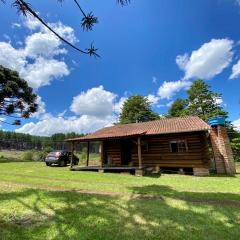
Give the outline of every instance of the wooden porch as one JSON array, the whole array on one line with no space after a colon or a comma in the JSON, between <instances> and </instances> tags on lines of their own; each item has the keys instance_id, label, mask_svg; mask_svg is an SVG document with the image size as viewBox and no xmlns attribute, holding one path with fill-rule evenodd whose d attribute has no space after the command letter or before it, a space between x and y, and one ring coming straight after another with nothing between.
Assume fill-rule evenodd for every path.
<instances>
[{"instance_id":1,"label":"wooden porch","mask_svg":"<svg viewBox=\"0 0 240 240\"><path fill-rule=\"evenodd\" d=\"M122 150L119 148L120 153L119 158L120 163L116 164L116 162L110 163L112 164L107 163L107 158L105 149L106 147L106 142L102 141L99 141L101 150L100 149L101 156L99 165L93 166L90 165L90 142L92 141L87 141L87 149L86 162L86 166L74 166L73 163L73 159L71 158L70 170L73 171L88 171L109 172L127 172L133 174L139 175L143 175L145 169L142 165L142 160L141 141L141 137L139 136L134 136L135 137L134 139L130 138L126 138L120 139L119 140L124 142L127 140L129 141L136 146L137 152L137 164L131 165L131 154L130 152L130 156L126 155L127 154L124 155ZM76 145L78 141L70 141L71 147L72 157L75 150ZM129 158L129 162L125 160ZM125 161L122 161L124 157ZM124 144L124 148L126 147ZM131 148L130 151L131 152Z\"/></svg>"}]
</instances>

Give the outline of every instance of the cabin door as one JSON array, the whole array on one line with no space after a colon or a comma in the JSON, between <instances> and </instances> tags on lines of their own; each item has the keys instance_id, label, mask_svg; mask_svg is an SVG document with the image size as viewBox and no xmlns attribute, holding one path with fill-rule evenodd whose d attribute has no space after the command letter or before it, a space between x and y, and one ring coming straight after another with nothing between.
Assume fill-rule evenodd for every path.
<instances>
[{"instance_id":1,"label":"cabin door","mask_svg":"<svg viewBox=\"0 0 240 240\"><path fill-rule=\"evenodd\" d=\"M121 143L121 165L123 165L128 166L129 164L132 160L132 144L131 140L123 140Z\"/></svg>"}]
</instances>

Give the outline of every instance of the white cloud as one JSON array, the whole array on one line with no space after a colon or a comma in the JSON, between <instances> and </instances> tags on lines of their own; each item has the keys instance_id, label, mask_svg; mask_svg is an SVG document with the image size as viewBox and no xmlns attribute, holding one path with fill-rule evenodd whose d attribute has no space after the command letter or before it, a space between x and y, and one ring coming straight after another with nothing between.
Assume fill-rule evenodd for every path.
<instances>
[{"instance_id":1,"label":"white cloud","mask_svg":"<svg viewBox=\"0 0 240 240\"><path fill-rule=\"evenodd\" d=\"M240 132L240 118L236 120L232 122L232 123L236 130Z\"/></svg>"},{"instance_id":2,"label":"white cloud","mask_svg":"<svg viewBox=\"0 0 240 240\"><path fill-rule=\"evenodd\" d=\"M20 28L21 26L21 24L17 23L12 23L12 28Z\"/></svg>"},{"instance_id":3,"label":"white cloud","mask_svg":"<svg viewBox=\"0 0 240 240\"><path fill-rule=\"evenodd\" d=\"M158 79L156 78L158 77L153 76L152 79L152 83L156 84Z\"/></svg>"},{"instance_id":4,"label":"white cloud","mask_svg":"<svg viewBox=\"0 0 240 240\"><path fill-rule=\"evenodd\" d=\"M222 105L223 103L223 101L222 97L215 97L214 100L215 100L215 104L218 105Z\"/></svg>"},{"instance_id":5,"label":"white cloud","mask_svg":"<svg viewBox=\"0 0 240 240\"><path fill-rule=\"evenodd\" d=\"M59 48L61 44L61 43L57 38L52 35L47 33L37 32L27 37L25 41L26 46L24 50L25 55L32 58L36 58L39 56L43 56L47 58L52 57L55 55L61 54L62 53L66 53L66 50L64 49Z\"/></svg>"},{"instance_id":6,"label":"white cloud","mask_svg":"<svg viewBox=\"0 0 240 240\"><path fill-rule=\"evenodd\" d=\"M30 35L26 37L23 45L18 48L13 47L10 42L0 42L0 63L4 66L18 71L21 77L27 80L30 86L36 89L43 86L49 85L53 80L66 76L70 74L67 64L62 60L57 59L60 55L64 54L68 51L61 47L63 43L36 20L32 17L28 17L24 22L24 26L33 31ZM60 22L56 23L49 23L54 29L57 32L66 39L72 43L78 42L74 34L74 30L70 27L64 25Z\"/></svg>"},{"instance_id":7,"label":"white cloud","mask_svg":"<svg viewBox=\"0 0 240 240\"><path fill-rule=\"evenodd\" d=\"M5 34L3 34L3 37L10 43L11 43L11 39L9 35Z\"/></svg>"},{"instance_id":8,"label":"white cloud","mask_svg":"<svg viewBox=\"0 0 240 240\"><path fill-rule=\"evenodd\" d=\"M192 52L190 56L187 54L177 56L176 61L180 69L184 70L185 74L184 79L190 79L194 78L209 79L222 72L229 65L232 60L233 54L232 50L234 41L227 39L213 39L209 42L204 44L198 49Z\"/></svg>"},{"instance_id":9,"label":"white cloud","mask_svg":"<svg viewBox=\"0 0 240 240\"><path fill-rule=\"evenodd\" d=\"M9 43L4 42L0 42L0 64L6 67L8 67L18 71L21 71L22 68L23 70L27 62L24 56L24 51L21 49L16 49Z\"/></svg>"},{"instance_id":10,"label":"white cloud","mask_svg":"<svg viewBox=\"0 0 240 240\"><path fill-rule=\"evenodd\" d=\"M188 81L180 80L176 81L168 81L170 82L164 81L164 82L160 87L158 91L158 94L161 99L171 99L175 94L181 90L186 90L190 87L192 83Z\"/></svg>"},{"instance_id":11,"label":"white cloud","mask_svg":"<svg viewBox=\"0 0 240 240\"><path fill-rule=\"evenodd\" d=\"M104 90L103 86L98 86L100 87L92 88L85 92L83 92L74 98L72 104L70 108L73 113L80 115L101 116L105 116L109 115L113 112L114 106L114 100L116 99L117 95L111 92Z\"/></svg>"},{"instance_id":12,"label":"white cloud","mask_svg":"<svg viewBox=\"0 0 240 240\"><path fill-rule=\"evenodd\" d=\"M27 134L47 136L57 133L61 132L65 133L74 131L80 133L89 133L94 131L103 127L110 126L115 122L117 122L120 113L121 113L124 102L128 99L125 92L123 97L118 98L118 97L115 93L105 90L103 86L99 86L87 90L74 97L70 109L71 111L77 115L63 117L67 111L66 109L61 113L57 114L57 118L50 113L46 113L45 104L39 96L38 101L40 106L39 110L35 117L39 119L37 122L31 122L24 125L16 130L16 132L29 133ZM153 99L160 98L152 95Z\"/></svg>"},{"instance_id":13,"label":"white cloud","mask_svg":"<svg viewBox=\"0 0 240 240\"><path fill-rule=\"evenodd\" d=\"M46 108L45 110L46 106L45 102L43 102L41 97L39 96L37 96L36 104L37 102L38 106L38 108L37 112L36 112L30 116L33 117L38 118L42 115L45 114L46 110Z\"/></svg>"},{"instance_id":14,"label":"white cloud","mask_svg":"<svg viewBox=\"0 0 240 240\"><path fill-rule=\"evenodd\" d=\"M70 74L69 70L65 62L53 59L47 59L40 57L36 59L36 61L32 64L28 64L20 73L22 74L20 74L29 84L31 86L34 88L39 88L40 86L44 86L49 85L52 80L60 78L66 76Z\"/></svg>"},{"instance_id":15,"label":"white cloud","mask_svg":"<svg viewBox=\"0 0 240 240\"><path fill-rule=\"evenodd\" d=\"M157 108L160 108L165 107L165 104L159 104L158 103Z\"/></svg>"},{"instance_id":16,"label":"white cloud","mask_svg":"<svg viewBox=\"0 0 240 240\"><path fill-rule=\"evenodd\" d=\"M63 24L59 21L55 23L48 23L49 26L62 37L69 41L69 42L74 43L78 42L77 38L75 36L73 28L70 27ZM37 20L37 19L30 15L28 15L23 21L23 25L29 29L33 31L35 31L37 30L43 33L48 33L46 34L54 36L50 31L49 29L48 29ZM56 38L57 40L59 39L57 38ZM15 24L16 26L16 23Z\"/></svg>"},{"instance_id":17,"label":"white cloud","mask_svg":"<svg viewBox=\"0 0 240 240\"><path fill-rule=\"evenodd\" d=\"M43 30L44 28L44 26L35 18L31 15L28 15L27 17L23 19L23 22L24 26L31 30L39 30L39 29Z\"/></svg>"},{"instance_id":18,"label":"white cloud","mask_svg":"<svg viewBox=\"0 0 240 240\"><path fill-rule=\"evenodd\" d=\"M15 131L17 132L24 133L28 133L32 135L48 136L53 134L56 133L65 133L72 132L83 133L87 133L92 132L100 128L111 125L116 119L114 117L110 116L101 119L94 116L92 116L82 115L81 117L77 118L71 118L65 119L61 117L54 117L50 116L36 123L31 122L26 124L20 128Z\"/></svg>"},{"instance_id":19,"label":"white cloud","mask_svg":"<svg viewBox=\"0 0 240 240\"><path fill-rule=\"evenodd\" d=\"M54 30L56 32L62 37L68 41L73 44L77 42L78 42L78 40L75 35L74 33L74 29L69 26L67 26L63 24L60 21L56 23L49 23L49 24ZM44 28L44 32L46 32L50 34L50 31L48 29Z\"/></svg>"},{"instance_id":20,"label":"white cloud","mask_svg":"<svg viewBox=\"0 0 240 240\"><path fill-rule=\"evenodd\" d=\"M160 99L159 97L152 94L149 94L147 97L149 102L153 105L159 104L158 103Z\"/></svg>"},{"instance_id":21,"label":"white cloud","mask_svg":"<svg viewBox=\"0 0 240 240\"><path fill-rule=\"evenodd\" d=\"M235 0L235 2L239 7L240 5L240 0Z\"/></svg>"},{"instance_id":22,"label":"white cloud","mask_svg":"<svg viewBox=\"0 0 240 240\"><path fill-rule=\"evenodd\" d=\"M240 60L234 65L233 65L232 69L232 73L229 78L232 79L234 79L240 76Z\"/></svg>"},{"instance_id":23,"label":"white cloud","mask_svg":"<svg viewBox=\"0 0 240 240\"><path fill-rule=\"evenodd\" d=\"M1 127L3 123L6 119L2 117L0 117L0 127Z\"/></svg>"},{"instance_id":24,"label":"white cloud","mask_svg":"<svg viewBox=\"0 0 240 240\"><path fill-rule=\"evenodd\" d=\"M114 104L114 112L118 114L120 114L122 111L123 106L126 101L128 98L126 97L121 97L119 101Z\"/></svg>"},{"instance_id":25,"label":"white cloud","mask_svg":"<svg viewBox=\"0 0 240 240\"><path fill-rule=\"evenodd\" d=\"M65 110L61 112L56 116L61 117L65 117L63 116L67 113L67 109L65 109Z\"/></svg>"},{"instance_id":26,"label":"white cloud","mask_svg":"<svg viewBox=\"0 0 240 240\"><path fill-rule=\"evenodd\" d=\"M74 97L70 109L70 110L79 116L63 117L67 110L65 110L57 115L57 118L50 113L46 113L45 108L45 102L44 104L39 96L38 101L40 107L38 113L34 116L40 119L37 123L32 122L28 123L16 130L18 132L27 133L35 135L41 135L45 136L50 135L61 132L65 133L75 131L73 132L86 133L92 132L100 128L111 125L117 121L118 116L121 111L121 107L126 100L126 97L121 97L117 102L117 95L104 89L102 85L88 90L79 94L78 96Z\"/></svg>"},{"instance_id":27,"label":"white cloud","mask_svg":"<svg viewBox=\"0 0 240 240\"><path fill-rule=\"evenodd\" d=\"M171 101L166 104L167 107L171 107L174 102L175 101Z\"/></svg>"},{"instance_id":28,"label":"white cloud","mask_svg":"<svg viewBox=\"0 0 240 240\"><path fill-rule=\"evenodd\" d=\"M178 55L176 58L176 62L180 69L185 71L186 68L189 60L189 57L187 53L183 54L185 55Z\"/></svg>"}]
</instances>

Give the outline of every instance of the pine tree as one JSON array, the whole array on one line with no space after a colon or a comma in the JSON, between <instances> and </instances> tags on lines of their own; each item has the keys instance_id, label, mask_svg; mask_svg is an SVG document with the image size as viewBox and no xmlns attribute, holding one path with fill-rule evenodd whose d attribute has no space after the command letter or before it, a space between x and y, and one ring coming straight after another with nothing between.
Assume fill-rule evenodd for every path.
<instances>
[{"instance_id":1,"label":"pine tree","mask_svg":"<svg viewBox=\"0 0 240 240\"><path fill-rule=\"evenodd\" d=\"M217 103L217 99L221 97L221 94L215 93L210 90L210 86L205 83L204 81L200 80L196 80L188 91L188 100L187 98L188 103L187 112L188 110L188 115L198 116L204 120L206 121L210 118L219 115L223 116L227 116L228 113Z\"/></svg>"},{"instance_id":2,"label":"pine tree","mask_svg":"<svg viewBox=\"0 0 240 240\"><path fill-rule=\"evenodd\" d=\"M122 112L120 115L119 122L122 124L128 123L143 122L159 119L160 118L159 114L156 113L152 111L150 102L149 102L147 98L139 95L135 95L128 98L128 100L124 103L123 107Z\"/></svg>"},{"instance_id":3,"label":"pine tree","mask_svg":"<svg viewBox=\"0 0 240 240\"><path fill-rule=\"evenodd\" d=\"M0 65L0 116L16 119L10 124L19 125L21 124L19 118L29 118L31 114L36 112L38 107L37 102L36 104L37 97L32 88L28 86L28 83L23 79L21 79L16 71L13 71ZM5 122L1 120L0 121Z\"/></svg>"},{"instance_id":4,"label":"pine tree","mask_svg":"<svg viewBox=\"0 0 240 240\"><path fill-rule=\"evenodd\" d=\"M208 121L209 118L219 115L227 117L228 113L217 103L217 99L221 98L221 94L211 91L210 86L205 83L204 81L200 80L196 80L187 92L188 97L186 98L188 99L176 99L170 108L168 112L168 116L172 117L183 116L198 116L204 120L204 121Z\"/></svg>"},{"instance_id":5,"label":"pine tree","mask_svg":"<svg viewBox=\"0 0 240 240\"><path fill-rule=\"evenodd\" d=\"M168 116L172 117L176 117L185 116L186 114L187 101L183 99L179 98L177 98L171 106L168 111Z\"/></svg>"}]
</instances>

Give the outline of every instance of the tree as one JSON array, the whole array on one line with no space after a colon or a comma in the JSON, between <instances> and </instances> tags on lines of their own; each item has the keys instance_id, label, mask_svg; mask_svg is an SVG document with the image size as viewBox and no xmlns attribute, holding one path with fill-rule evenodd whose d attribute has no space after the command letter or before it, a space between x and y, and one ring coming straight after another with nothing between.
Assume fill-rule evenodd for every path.
<instances>
[{"instance_id":1,"label":"tree","mask_svg":"<svg viewBox=\"0 0 240 240\"><path fill-rule=\"evenodd\" d=\"M84 50L74 45L55 31L43 18L41 18L37 11L32 8L31 3L30 5L27 1L21 0L15 0L13 1L12 2L12 6L17 9L18 13L23 15L24 16L30 15L37 19L40 22L51 32L58 38L69 46L78 51L81 53L86 54L92 56L99 57L98 53L97 55L97 50L92 43L89 48L87 48ZM81 25L82 29L87 31L91 31L96 23L98 23L98 18L94 16L93 12L86 13L83 9L78 0L73 0L73 1L77 8L80 12L82 16ZM118 3L123 6L129 3L131 1L129 0L117 0L117 4ZM58 0L56 1L62 4L65 0ZM4 3L8 0L0 0L0 2Z\"/></svg>"},{"instance_id":2,"label":"tree","mask_svg":"<svg viewBox=\"0 0 240 240\"><path fill-rule=\"evenodd\" d=\"M215 93L210 90L210 86L205 83L204 81L200 80L196 80L187 92L188 94L188 105L187 109L188 111L188 115L191 115L198 116L204 120L206 121L210 118L219 115L223 116L227 116L228 113L217 103L217 99L221 98L221 94Z\"/></svg>"},{"instance_id":3,"label":"tree","mask_svg":"<svg viewBox=\"0 0 240 240\"><path fill-rule=\"evenodd\" d=\"M232 139L231 140L231 145L234 157L234 160L240 162L240 136Z\"/></svg>"},{"instance_id":4,"label":"tree","mask_svg":"<svg viewBox=\"0 0 240 240\"><path fill-rule=\"evenodd\" d=\"M186 115L186 113L187 101L183 99L179 98L177 98L171 106L168 111L168 116L173 117L177 117Z\"/></svg>"},{"instance_id":5,"label":"tree","mask_svg":"<svg viewBox=\"0 0 240 240\"><path fill-rule=\"evenodd\" d=\"M156 113L152 111L150 102L149 102L147 98L139 95L135 95L128 98L126 102L124 103L122 111L119 118L119 122L122 124L128 123L143 122L159 119L160 118L159 114Z\"/></svg>"},{"instance_id":6,"label":"tree","mask_svg":"<svg viewBox=\"0 0 240 240\"><path fill-rule=\"evenodd\" d=\"M33 93L33 90L24 79L21 79L16 71L13 71L0 65L0 116L14 118L15 120L9 124L18 125L22 124L19 118L28 118L37 111L38 106L36 102L37 98L37 95ZM2 120L0 120L1 122L8 123Z\"/></svg>"},{"instance_id":7,"label":"tree","mask_svg":"<svg viewBox=\"0 0 240 240\"><path fill-rule=\"evenodd\" d=\"M171 116L177 117L178 116L186 116L190 115L194 116L198 116L204 120L204 121L208 121L209 118L219 115L227 117L228 113L217 103L217 99L221 98L221 94L212 92L209 85L207 85L204 81L200 80L196 80L187 92L188 97L186 98L188 99L176 99L174 103L172 105L168 112L168 115Z\"/></svg>"}]
</instances>

